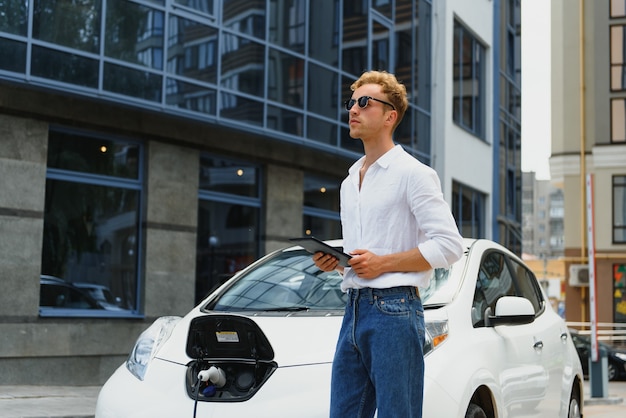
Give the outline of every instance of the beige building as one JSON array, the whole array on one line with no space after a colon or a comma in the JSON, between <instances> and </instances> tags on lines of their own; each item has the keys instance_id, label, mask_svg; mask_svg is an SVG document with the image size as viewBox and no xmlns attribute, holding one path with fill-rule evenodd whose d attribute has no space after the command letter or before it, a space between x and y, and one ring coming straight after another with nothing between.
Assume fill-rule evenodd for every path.
<instances>
[{"instance_id":1,"label":"beige building","mask_svg":"<svg viewBox=\"0 0 626 418\"><path fill-rule=\"evenodd\" d=\"M568 281L566 288L566 318L570 321L590 321L589 287L571 285L579 279L584 280L585 265L589 263L586 179L591 173L595 250L597 318L599 322L626 322L626 312L621 312L622 298L626 285L626 34L626 2L614 0L553 0L551 12L552 30L551 38L552 127L551 178L554 184L562 188L564 193L564 251ZM570 273L581 273L572 278Z\"/></svg>"}]
</instances>

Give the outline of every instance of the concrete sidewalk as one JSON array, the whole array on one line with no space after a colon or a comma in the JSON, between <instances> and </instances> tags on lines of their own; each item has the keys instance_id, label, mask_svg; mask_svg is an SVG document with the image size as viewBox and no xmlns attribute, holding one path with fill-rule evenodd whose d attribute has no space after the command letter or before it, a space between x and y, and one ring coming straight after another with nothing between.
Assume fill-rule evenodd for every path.
<instances>
[{"instance_id":1,"label":"concrete sidewalk","mask_svg":"<svg viewBox=\"0 0 626 418\"><path fill-rule=\"evenodd\" d=\"M93 418L95 414L95 406L101 386L76 387L59 386L0 386L0 418ZM590 398L589 381L585 381L584 418L621 418L626 416L626 382L610 382L608 386L608 396L604 398Z\"/></svg>"},{"instance_id":2,"label":"concrete sidewalk","mask_svg":"<svg viewBox=\"0 0 626 418\"><path fill-rule=\"evenodd\" d=\"M58 386L0 386L0 418L15 418L19 417L28 418L57 418L61 417L68 418L94 418L96 402L101 386L78 387Z\"/></svg>"}]
</instances>

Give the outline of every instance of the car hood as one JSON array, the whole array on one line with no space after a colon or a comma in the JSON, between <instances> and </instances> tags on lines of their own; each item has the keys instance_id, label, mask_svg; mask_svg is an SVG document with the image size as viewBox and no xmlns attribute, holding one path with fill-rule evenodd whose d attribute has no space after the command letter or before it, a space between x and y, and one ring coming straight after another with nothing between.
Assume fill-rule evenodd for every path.
<instances>
[{"instance_id":1,"label":"car hood","mask_svg":"<svg viewBox=\"0 0 626 418\"><path fill-rule=\"evenodd\" d=\"M219 317L247 318L251 320L265 337L273 351L274 361L281 367L286 367L311 364L328 363L332 362L335 350L336 342L343 317L339 315L319 316L284 315L276 316L250 316L220 313ZM168 340L159 350L155 357L181 364L187 364L193 359L186 351L192 321L196 322L200 316L209 317L213 315L200 313L200 315L189 315L179 321ZM222 351L218 357L222 358L229 358ZM233 353L233 358L239 357L237 353Z\"/></svg>"}]
</instances>

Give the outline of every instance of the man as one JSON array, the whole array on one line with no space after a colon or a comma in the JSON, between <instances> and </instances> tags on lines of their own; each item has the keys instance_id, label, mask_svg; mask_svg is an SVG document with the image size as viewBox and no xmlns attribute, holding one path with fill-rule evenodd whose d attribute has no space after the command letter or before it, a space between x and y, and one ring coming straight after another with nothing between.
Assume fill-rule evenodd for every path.
<instances>
[{"instance_id":1,"label":"man","mask_svg":"<svg viewBox=\"0 0 626 418\"><path fill-rule=\"evenodd\" d=\"M373 71L364 73L351 87L353 97L345 103L349 114L350 137L362 140L365 155L352 166L341 186L340 196L344 251L353 256L345 270L333 256L319 252L312 257L316 265L323 271L339 270L343 275L342 289L350 293L333 363L330 418L358 418L373 417L377 409L379 418L418 418L422 416L424 369L423 355L424 335L423 309L417 287L427 287L433 269L448 266L460 258L462 251L462 240L450 210L442 195L439 178L434 170L418 161L393 142L393 134L408 106L405 87L391 73Z\"/></svg>"}]
</instances>

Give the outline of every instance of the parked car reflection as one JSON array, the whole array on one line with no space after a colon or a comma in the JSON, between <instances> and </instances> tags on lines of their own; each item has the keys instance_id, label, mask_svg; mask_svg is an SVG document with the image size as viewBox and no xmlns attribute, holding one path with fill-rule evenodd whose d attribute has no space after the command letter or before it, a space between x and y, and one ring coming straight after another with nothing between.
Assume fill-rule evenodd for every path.
<instances>
[{"instance_id":1,"label":"parked car reflection","mask_svg":"<svg viewBox=\"0 0 626 418\"><path fill-rule=\"evenodd\" d=\"M40 275L40 308L47 309L88 309L114 311L125 311L120 306L121 298L115 298L106 286L88 283L71 283L55 276L47 275Z\"/></svg>"},{"instance_id":2,"label":"parked car reflection","mask_svg":"<svg viewBox=\"0 0 626 418\"><path fill-rule=\"evenodd\" d=\"M607 353L607 372L608 380L626 380L626 349L621 349L599 341L599 347ZM591 339L589 335L585 335L574 329L570 330L574 344L582 365L584 376L588 378L589 372L589 362L591 355Z\"/></svg>"}]
</instances>

